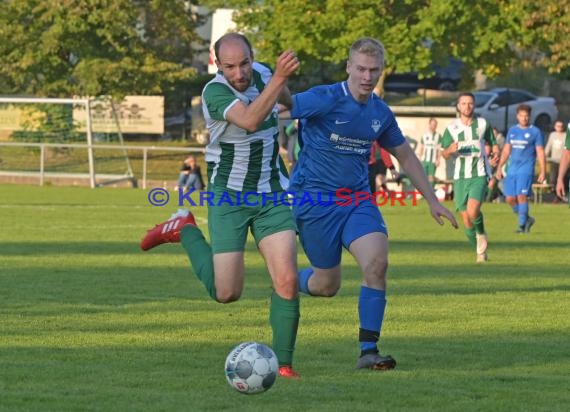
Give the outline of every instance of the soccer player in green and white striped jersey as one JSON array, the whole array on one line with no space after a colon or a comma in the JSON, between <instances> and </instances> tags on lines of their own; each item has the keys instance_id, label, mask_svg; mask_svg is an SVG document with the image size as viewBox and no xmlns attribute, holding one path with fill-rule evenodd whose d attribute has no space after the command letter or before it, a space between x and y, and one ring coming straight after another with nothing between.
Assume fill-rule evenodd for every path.
<instances>
[{"instance_id":1,"label":"soccer player in green and white striped jersey","mask_svg":"<svg viewBox=\"0 0 570 412\"><path fill-rule=\"evenodd\" d=\"M454 158L455 162L454 175L454 197L456 210L460 212L465 228L465 232L471 244L476 248L477 262L485 262L487 258L487 236L485 231L483 215L481 211L481 205L485 198L491 166L497 166L499 159L499 150L491 127L484 118L476 116L474 111L475 99L473 93L460 93L457 103L458 118L454 119L445 130L441 143L443 149L442 154L445 159Z\"/></svg>"},{"instance_id":2,"label":"soccer player in green and white striped jersey","mask_svg":"<svg viewBox=\"0 0 570 412\"><path fill-rule=\"evenodd\" d=\"M208 165L208 180L218 188L225 188L244 192L249 191L260 192L276 192L285 190L288 185L288 178L285 166L278 152L277 138L278 134L278 117L276 107L271 111L258 128L241 127L225 117L226 113L231 113L231 109L240 102L247 105L259 97L273 74L271 70L263 64L252 62L252 84L242 91L233 87L225 76L219 73L205 86L202 95L203 112L210 135L210 141L206 148L205 159Z\"/></svg>"},{"instance_id":3,"label":"soccer player in green and white striped jersey","mask_svg":"<svg viewBox=\"0 0 570 412\"><path fill-rule=\"evenodd\" d=\"M433 117L429 119L429 131L424 134L420 140L420 149L419 157L428 179L433 186L435 182L435 173L436 169L439 164L440 152L440 146L441 134L437 132L438 121Z\"/></svg>"},{"instance_id":4,"label":"soccer player in green and white striped jersey","mask_svg":"<svg viewBox=\"0 0 570 412\"><path fill-rule=\"evenodd\" d=\"M140 245L144 251L164 243L181 242L189 258L195 273L213 299L221 303L237 301L242 293L245 277L244 253L248 231L252 233L258 248L263 256L273 283L269 314L273 335L272 347L279 360L279 376L291 378L300 377L291 367L299 320L299 306L296 257L296 228L289 205L279 201L288 185L288 176L283 162L278 153L278 129L277 102L291 108L291 95L286 85L288 79L299 67L298 59L292 51L284 52L279 56L274 74L269 68L254 61L251 45L245 36L237 33L229 33L221 37L214 46L218 73L205 87L202 94L203 110L210 137L206 150L206 160L208 167L208 192L213 196L208 204L208 224L210 244L206 242L201 230L197 227L191 212L183 210L148 232Z\"/></svg>"}]
</instances>

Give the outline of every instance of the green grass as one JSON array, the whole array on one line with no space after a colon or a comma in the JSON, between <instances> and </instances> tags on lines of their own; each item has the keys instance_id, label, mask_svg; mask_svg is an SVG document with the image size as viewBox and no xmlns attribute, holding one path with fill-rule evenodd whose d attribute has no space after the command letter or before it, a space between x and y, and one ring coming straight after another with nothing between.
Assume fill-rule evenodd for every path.
<instances>
[{"instance_id":1,"label":"green grass","mask_svg":"<svg viewBox=\"0 0 570 412\"><path fill-rule=\"evenodd\" d=\"M537 222L530 235L514 235L515 217L505 204L485 204L484 209L490 245L488 265L477 265L461 230L438 226L429 218L425 205L382 208L390 229L389 303L383 331L382 350L398 359L398 369L384 373L355 370L358 324L356 307L360 276L352 257L343 257L344 284L338 296L330 299L302 297L301 321L294 364L303 377L300 381L279 380L268 393L246 397L232 390L225 381L222 365L231 347L244 340L271 341L267 317L270 284L264 265L253 244L248 244L246 289L240 301L226 306L212 302L194 276L180 245L166 245L143 254L137 244L147 229L170 214L177 206L159 208L148 205L147 192L140 190L0 185L0 411L362 411L376 410L399 411L566 411L570 402L568 379L570 368L570 276L570 209L548 204L530 207ZM204 227L205 210L197 207L198 222ZM299 251L300 266L306 266L306 257Z\"/></svg>"}]
</instances>

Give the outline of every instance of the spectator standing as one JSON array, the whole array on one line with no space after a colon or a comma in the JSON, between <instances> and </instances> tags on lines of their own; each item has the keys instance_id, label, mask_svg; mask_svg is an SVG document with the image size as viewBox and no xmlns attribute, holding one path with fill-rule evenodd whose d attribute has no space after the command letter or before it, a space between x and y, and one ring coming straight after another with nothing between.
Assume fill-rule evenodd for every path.
<instances>
[{"instance_id":1,"label":"spectator standing","mask_svg":"<svg viewBox=\"0 0 570 412\"><path fill-rule=\"evenodd\" d=\"M557 181L560 164L565 148L565 144L566 134L564 128L564 124L561 120L557 120L554 124L554 130L550 133L546 144L545 151L549 172L548 183L555 187ZM565 172L564 179L565 188L568 186L569 174Z\"/></svg>"},{"instance_id":2,"label":"spectator standing","mask_svg":"<svg viewBox=\"0 0 570 412\"><path fill-rule=\"evenodd\" d=\"M570 187L566 186L564 182L564 177L569 170L570 158L570 122L567 127L565 145L565 150L561 158L560 167L556 187L556 193L561 199L568 193L565 191L570 190ZM569 197L569 203L570 201L570 195Z\"/></svg>"}]
</instances>

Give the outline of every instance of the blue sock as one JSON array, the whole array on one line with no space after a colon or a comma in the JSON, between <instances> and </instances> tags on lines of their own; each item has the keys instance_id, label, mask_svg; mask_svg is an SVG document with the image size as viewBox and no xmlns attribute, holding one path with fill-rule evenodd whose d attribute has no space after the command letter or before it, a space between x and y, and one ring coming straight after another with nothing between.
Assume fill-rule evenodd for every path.
<instances>
[{"instance_id":1,"label":"blue sock","mask_svg":"<svg viewBox=\"0 0 570 412\"><path fill-rule=\"evenodd\" d=\"M519 205L517 204L513 206L512 205L512 209L515 214L518 214L519 212Z\"/></svg>"},{"instance_id":2,"label":"blue sock","mask_svg":"<svg viewBox=\"0 0 570 412\"><path fill-rule=\"evenodd\" d=\"M302 270L298 272L299 286L299 291L309 295L311 295L311 294L309 290L308 283L310 278L313 274L314 273L313 269L310 267Z\"/></svg>"},{"instance_id":3,"label":"blue sock","mask_svg":"<svg viewBox=\"0 0 570 412\"><path fill-rule=\"evenodd\" d=\"M527 221L529 208L528 203L519 203L518 208L518 217L519 225L520 227L524 227Z\"/></svg>"},{"instance_id":4,"label":"blue sock","mask_svg":"<svg viewBox=\"0 0 570 412\"><path fill-rule=\"evenodd\" d=\"M369 288L365 286L361 286L358 304L358 308L360 323L360 336L369 335L368 333L363 333L363 330L376 336L373 338L366 338L366 342L361 340L360 345L361 351L371 350L377 348L377 341L380 335L386 304L385 291Z\"/></svg>"}]
</instances>

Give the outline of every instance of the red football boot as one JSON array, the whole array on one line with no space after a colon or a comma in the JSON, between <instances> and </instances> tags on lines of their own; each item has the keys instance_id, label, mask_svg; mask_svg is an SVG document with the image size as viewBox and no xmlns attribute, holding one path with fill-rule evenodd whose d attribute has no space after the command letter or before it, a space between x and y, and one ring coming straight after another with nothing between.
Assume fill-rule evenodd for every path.
<instances>
[{"instance_id":1,"label":"red football boot","mask_svg":"<svg viewBox=\"0 0 570 412\"><path fill-rule=\"evenodd\" d=\"M300 379L300 375L290 366L289 365L279 366L279 376L284 378L295 379Z\"/></svg>"},{"instance_id":2,"label":"red football boot","mask_svg":"<svg viewBox=\"0 0 570 412\"><path fill-rule=\"evenodd\" d=\"M191 212L185 209L180 209L168 219L168 220L160 224L156 225L153 229L149 230L139 245L143 251L149 250L159 245L166 243L176 243L180 242L180 232L181 228L188 224L196 226L195 218Z\"/></svg>"}]
</instances>

